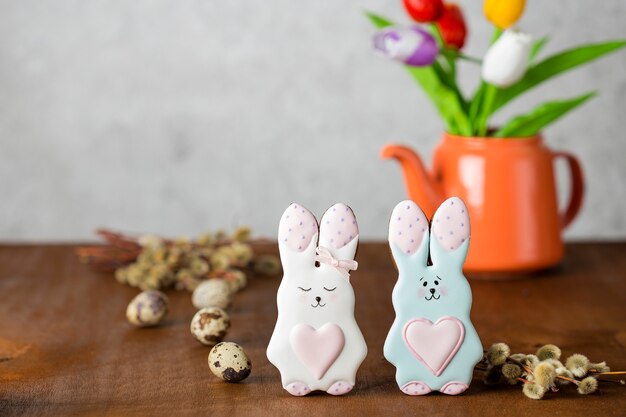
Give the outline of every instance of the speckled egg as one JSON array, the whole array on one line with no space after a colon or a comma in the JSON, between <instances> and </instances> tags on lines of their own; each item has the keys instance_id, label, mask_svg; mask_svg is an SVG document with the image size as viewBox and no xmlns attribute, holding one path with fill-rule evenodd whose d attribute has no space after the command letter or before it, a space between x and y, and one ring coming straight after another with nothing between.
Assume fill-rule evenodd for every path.
<instances>
[{"instance_id":1,"label":"speckled egg","mask_svg":"<svg viewBox=\"0 0 626 417\"><path fill-rule=\"evenodd\" d=\"M146 290L137 295L129 304L126 311L126 315L129 322L135 326L144 327L157 325L166 315L168 311L168 298L164 293L154 290Z\"/></svg>"},{"instance_id":2,"label":"speckled egg","mask_svg":"<svg viewBox=\"0 0 626 417\"><path fill-rule=\"evenodd\" d=\"M229 342L221 342L214 346L211 350L208 357L208 361L210 369L214 375L228 382L240 382L249 376L251 371L252 365L245 352L242 347L235 343Z\"/></svg>"},{"instance_id":3,"label":"speckled egg","mask_svg":"<svg viewBox=\"0 0 626 417\"><path fill-rule=\"evenodd\" d=\"M230 326L230 320L228 314L222 309L218 307L207 307L199 310L194 316L191 322L190 331L199 342L208 346L212 346L222 341Z\"/></svg>"},{"instance_id":4,"label":"speckled egg","mask_svg":"<svg viewBox=\"0 0 626 417\"><path fill-rule=\"evenodd\" d=\"M192 295L192 303L196 308L213 307L227 308L230 304L232 300L232 292L231 287L228 282L222 279L210 279L201 283L194 291Z\"/></svg>"}]
</instances>

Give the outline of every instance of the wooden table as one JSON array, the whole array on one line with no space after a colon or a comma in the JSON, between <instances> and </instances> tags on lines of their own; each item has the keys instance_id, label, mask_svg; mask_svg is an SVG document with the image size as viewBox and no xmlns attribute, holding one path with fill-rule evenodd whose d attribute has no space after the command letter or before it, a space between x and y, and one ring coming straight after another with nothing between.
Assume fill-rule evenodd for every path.
<instances>
[{"instance_id":1,"label":"wooden table","mask_svg":"<svg viewBox=\"0 0 626 417\"><path fill-rule=\"evenodd\" d=\"M213 377L207 366L208 349L195 341L188 330L194 312L189 293L170 291L171 311L164 326L139 330L126 323L125 307L138 290L117 283L111 275L93 272L77 261L73 246L0 246L0 416L25 415L96 415L119 416L241 415L398 416L406 415L497 416L626 415L626 385L604 384L600 393L581 397L571 385L539 402L525 398L519 387L483 385L481 372L476 370L471 388L458 398L435 394L424 397L403 396L394 382L394 368L382 358L382 345L394 316L390 297L396 274L385 244L362 244L357 257L360 264L352 279L357 299L356 315L370 351L358 374L355 390L343 398L325 394L294 399L281 388L278 371L266 360L265 352L276 318L275 294L280 278L250 277L250 285L238 295L230 311L233 325L227 339L242 344L253 362L253 373L241 384L227 384ZM605 360L615 369L626 369L626 243L581 243L568 245L566 263L557 270L506 281L471 280L474 294L473 321L485 347L495 342L506 341L514 351L529 352L546 343L558 344L566 355L582 352L595 361Z\"/></svg>"}]
</instances>

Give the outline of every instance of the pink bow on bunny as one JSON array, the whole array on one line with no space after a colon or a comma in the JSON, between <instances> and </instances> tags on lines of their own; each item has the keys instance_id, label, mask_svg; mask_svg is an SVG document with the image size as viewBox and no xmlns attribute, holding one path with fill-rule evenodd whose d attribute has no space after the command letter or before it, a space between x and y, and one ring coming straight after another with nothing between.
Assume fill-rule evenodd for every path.
<instances>
[{"instance_id":1,"label":"pink bow on bunny","mask_svg":"<svg viewBox=\"0 0 626 417\"><path fill-rule=\"evenodd\" d=\"M327 264L334 267L347 279L350 277L349 270L356 270L358 267L358 263L354 260L343 260L335 258L327 247L319 246L316 250L317 254L315 260Z\"/></svg>"}]
</instances>

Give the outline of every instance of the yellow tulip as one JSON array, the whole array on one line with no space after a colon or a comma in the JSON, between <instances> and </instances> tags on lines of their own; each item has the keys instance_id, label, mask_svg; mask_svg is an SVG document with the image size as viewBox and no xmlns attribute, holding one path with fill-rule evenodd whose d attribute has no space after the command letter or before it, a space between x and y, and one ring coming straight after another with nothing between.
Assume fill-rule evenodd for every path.
<instances>
[{"instance_id":1,"label":"yellow tulip","mask_svg":"<svg viewBox=\"0 0 626 417\"><path fill-rule=\"evenodd\" d=\"M525 0L485 0L484 5L484 13L487 19L500 29L507 29L518 21L524 11L525 5Z\"/></svg>"}]
</instances>

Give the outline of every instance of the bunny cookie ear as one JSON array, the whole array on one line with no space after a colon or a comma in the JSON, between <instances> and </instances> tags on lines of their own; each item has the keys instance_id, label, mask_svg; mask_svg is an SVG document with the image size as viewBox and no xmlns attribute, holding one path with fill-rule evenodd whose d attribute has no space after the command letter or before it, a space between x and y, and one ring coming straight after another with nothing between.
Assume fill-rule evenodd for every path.
<instances>
[{"instance_id":1,"label":"bunny cookie ear","mask_svg":"<svg viewBox=\"0 0 626 417\"><path fill-rule=\"evenodd\" d=\"M313 265L314 261L318 232L318 225L316 220L312 213L300 204L293 203L286 209L281 218L278 231L278 240L280 253L283 263L283 267L287 269L292 263L308 263Z\"/></svg>"},{"instance_id":2,"label":"bunny cookie ear","mask_svg":"<svg viewBox=\"0 0 626 417\"><path fill-rule=\"evenodd\" d=\"M350 260L354 259L358 243L358 237L359 231L355 216L351 208L346 205L341 203L337 203L328 209L324 214L320 222L320 233L319 246L328 248L334 257L338 259L345 259Z\"/></svg>"},{"instance_id":3,"label":"bunny cookie ear","mask_svg":"<svg viewBox=\"0 0 626 417\"><path fill-rule=\"evenodd\" d=\"M442 203L433 217L431 236L431 257L434 264L451 260L456 260L462 266L467 254L470 234L470 225L468 211L464 201L457 197L451 197Z\"/></svg>"},{"instance_id":4,"label":"bunny cookie ear","mask_svg":"<svg viewBox=\"0 0 626 417\"><path fill-rule=\"evenodd\" d=\"M389 224L389 234L388 239L394 255L394 259L398 262L402 259L406 259L412 263L415 262L422 266L426 266L428 255L429 225L425 215L418 205L413 200L406 200L397 204L392 213Z\"/></svg>"}]
</instances>

